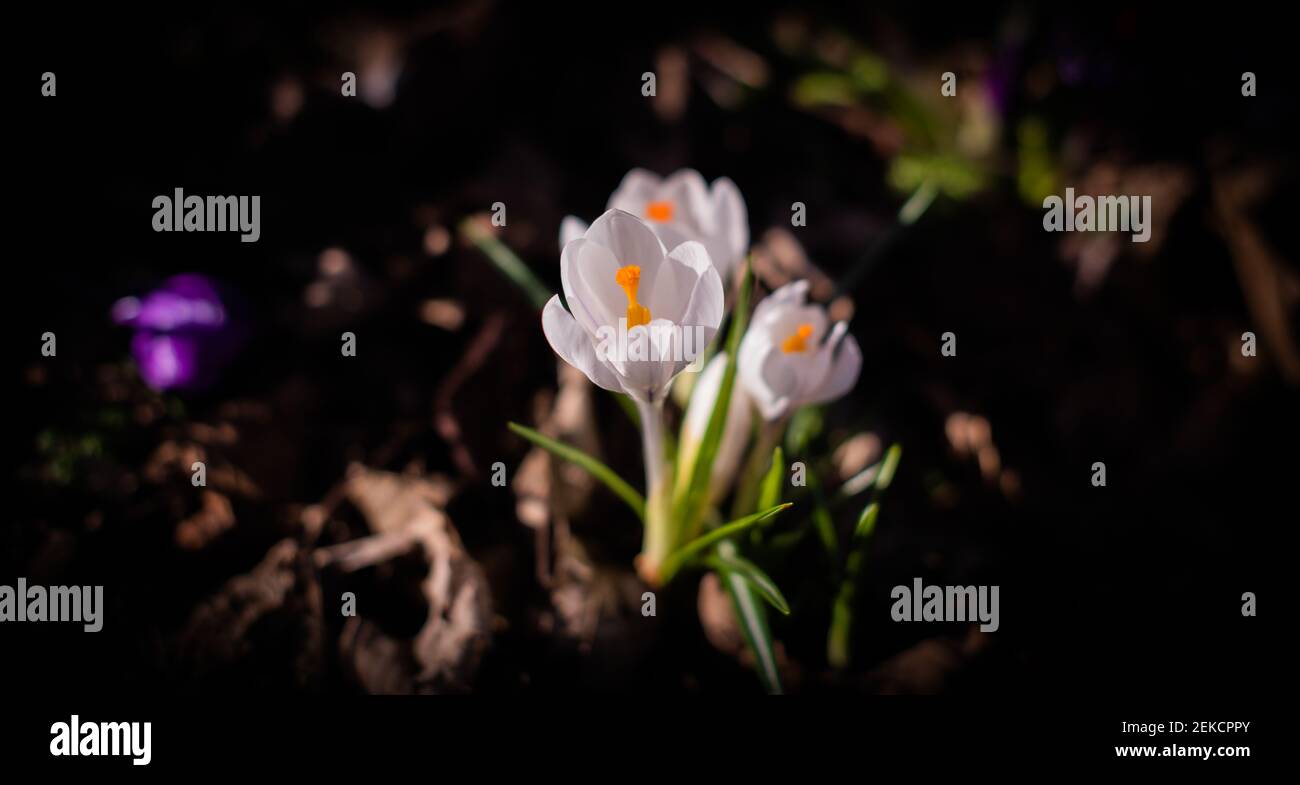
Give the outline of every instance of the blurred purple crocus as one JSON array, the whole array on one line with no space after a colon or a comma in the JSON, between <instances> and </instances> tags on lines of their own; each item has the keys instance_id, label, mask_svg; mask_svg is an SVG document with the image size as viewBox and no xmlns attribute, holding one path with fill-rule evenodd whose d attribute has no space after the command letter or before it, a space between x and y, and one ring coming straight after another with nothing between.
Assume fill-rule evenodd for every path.
<instances>
[{"instance_id":1,"label":"blurred purple crocus","mask_svg":"<svg viewBox=\"0 0 1300 785\"><path fill-rule=\"evenodd\" d=\"M242 346L246 334L242 321L233 317L229 296L224 300L215 283L199 274L181 274L168 279L158 288L141 297L124 297L113 304L111 314L114 323L135 328L131 349L141 376L148 385L157 390L181 389L190 390L201 389L211 384Z\"/></svg>"}]
</instances>

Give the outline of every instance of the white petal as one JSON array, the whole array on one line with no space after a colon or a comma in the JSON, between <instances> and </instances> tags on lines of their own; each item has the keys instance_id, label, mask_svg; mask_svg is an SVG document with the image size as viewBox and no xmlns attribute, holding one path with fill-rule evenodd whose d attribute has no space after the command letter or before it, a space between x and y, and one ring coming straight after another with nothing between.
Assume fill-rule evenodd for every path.
<instances>
[{"instance_id":1,"label":"white petal","mask_svg":"<svg viewBox=\"0 0 1300 785\"><path fill-rule=\"evenodd\" d=\"M710 265L700 275L692 291L679 323L688 326L702 326L708 330L710 341L722 321L724 310L724 296L721 280L715 268Z\"/></svg>"},{"instance_id":2,"label":"white petal","mask_svg":"<svg viewBox=\"0 0 1300 785\"><path fill-rule=\"evenodd\" d=\"M847 323L839 322L835 326L832 336L838 340L827 349L834 352L831 370L809 403L822 403L837 399L851 390L856 384L860 374L862 363L862 354L856 339L847 332Z\"/></svg>"},{"instance_id":3,"label":"white petal","mask_svg":"<svg viewBox=\"0 0 1300 785\"><path fill-rule=\"evenodd\" d=\"M646 303L655 318L664 318L680 323L686 311L687 305L701 275L712 266L707 250L702 244L694 241L688 241L673 248L655 280L654 289L647 292Z\"/></svg>"},{"instance_id":4,"label":"white petal","mask_svg":"<svg viewBox=\"0 0 1300 785\"><path fill-rule=\"evenodd\" d=\"M696 380L691 392L690 400L683 420L682 431L683 445L689 439L699 440L703 438L724 377L727 353L719 352L708 364Z\"/></svg>"},{"instance_id":5,"label":"white petal","mask_svg":"<svg viewBox=\"0 0 1300 785\"><path fill-rule=\"evenodd\" d=\"M696 276L702 275L709 269L715 266L712 261L707 249L702 243L694 241L686 241L673 248L667 256L672 259L682 263L695 272Z\"/></svg>"},{"instance_id":6,"label":"white petal","mask_svg":"<svg viewBox=\"0 0 1300 785\"><path fill-rule=\"evenodd\" d=\"M566 216L562 221L560 228L560 248L562 249L571 242L584 236L588 228L588 224L575 216Z\"/></svg>"},{"instance_id":7,"label":"white petal","mask_svg":"<svg viewBox=\"0 0 1300 785\"><path fill-rule=\"evenodd\" d=\"M658 198L670 201L674 208L674 220L684 223L698 232L705 234L712 234L716 227L708 186L699 172L693 169L682 169L669 176L664 182L659 191Z\"/></svg>"},{"instance_id":8,"label":"white petal","mask_svg":"<svg viewBox=\"0 0 1300 785\"><path fill-rule=\"evenodd\" d=\"M801 305L805 302L809 288L809 282L803 279L786 284L770 294L759 303L754 312L752 322L757 323L764 320L770 310L782 306Z\"/></svg>"},{"instance_id":9,"label":"white petal","mask_svg":"<svg viewBox=\"0 0 1300 785\"><path fill-rule=\"evenodd\" d=\"M675 326L666 320L654 319L647 325L639 325L627 330L627 356L622 361L610 364L617 370L625 390L630 394L642 400L652 401L661 397L674 374L673 369L671 336Z\"/></svg>"},{"instance_id":10,"label":"white petal","mask_svg":"<svg viewBox=\"0 0 1300 785\"><path fill-rule=\"evenodd\" d=\"M798 391L800 380L791 363L787 362L785 354L776 346L770 346L757 363L756 375L759 382L752 386L747 385L747 391L753 398L763 417L770 422L776 420L787 414L794 405L794 397Z\"/></svg>"},{"instance_id":11,"label":"white petal","mask_svg":"<svg viewBox=\"0 0 1300 785\"><path fill-rule=\"evenodd\" d=\"M607 204L607 210L617 209L626 211L638 216L644 211L646 203L655 199L663 183L662 178L646 169L637 168L628 172L610 198Z\"/></svg>"},{"instance_id":12,"label":"white petal","mask_svg":"<svg viewBox=\"0 0 1300 785\"><path fill-rule=\"evenodd\" d=\"M587 241L602 246L610 251L618 267L636 265L640 267L640 292L653 291L656 278L666 256L666 250L652 228L638 217L620 210L609 210L592 223L585 236ZM608 283L618 288L611 276ZM658 316L652 312L652 318Z\"/></svg>"},{"instance_id":13,"label":"white petal","mask_svg":"<svg viewBox=\"0 0 1300 785\"><path fill-rule=\"evenodd\" d=\"M615 372L597 357L597 352L591 338L562 306L558 295L552 297L545 306L542 316L543 331L555 353L568 363L581 371L594 383L603 388L617 392L624 390Z\"/></svg>"},{"instance_id":14,"label":"white petal","mask_svg":"<svg viewBox=\"0 0 1300 785\"><path fill-rule=\"evenodd\" d=\"M688 241L698 241L698 236L683 224L675 222L650 222L651 227L663 244L665 248L671 250Z\"/></svg>"},{"instance_id":15,"label":"white petal","mask_svg":"<svg viewBox=\"0 0 1300 785\"><path fill-rule=\"evenodd\" d=\"M824 309L816 305L789 305L766 309L762 319L755 319L754 328L767 332L773 341L779 344L792 335L803 325L810 325L813 331L807 340L809 348L822 345L827 336L828 318Z\"/></svg>"},{"instance_id":16,"label":"white petal","mask_svg":"<svg viewBox=\"0 0 1300 785\"><path fill-rule=\"evenodd\" d=\"M719 245L726 249L726 254L720 252L714 255L714 261L725 279L726 275L747 252L749 245L749 224L745 203L738 188L730 179L723 177L714 182L711 191L711 198L715 221L715 232Z\"/></svg>"},{"instance_id":17,"label":"white petal","mask_svg":"<svg viewBox=\"0 0 1300 785\"><path fill-rule=\"evenodd\" d=\"M567 244L561 252L561 281L566 301L579 325L593 337L601 326L616 326L618 318L626 314L625 299L614 278L618 268L612 253L584 238L580 238Z\"/></svg>"}]
</instances>

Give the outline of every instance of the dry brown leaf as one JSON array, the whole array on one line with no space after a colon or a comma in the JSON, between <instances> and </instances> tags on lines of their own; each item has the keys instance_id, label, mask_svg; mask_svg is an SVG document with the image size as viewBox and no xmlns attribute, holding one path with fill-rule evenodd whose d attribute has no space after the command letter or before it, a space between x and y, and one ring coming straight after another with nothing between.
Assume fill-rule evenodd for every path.
<instances>
[{"instance_id":1,"label":"dry brown leaf","mask_svg":"<svg viewBox=\"0 0 1300 785\"><path fill-rule=\"evenodd\" d=\"M420 586L429 608L426 622L411 642L384 642L378 630L355 629L354 651L411 657L414 677L405 691L440 692L468 689L491 636L492 610L489 588L481 567L466 552L449 518L434 504L446 494L437 484L418 478L353 465L343 486L347 498L362 512L375 535L317 551L317 564L333 564L345 570L354 570L393 558L418 545L430 566ZM377 670L354 660L353 666L363 685L388 691L394 687L393 673L406 673L405 667L387 668L388 677L376 679Z\"/></svg>"}]
</instances>

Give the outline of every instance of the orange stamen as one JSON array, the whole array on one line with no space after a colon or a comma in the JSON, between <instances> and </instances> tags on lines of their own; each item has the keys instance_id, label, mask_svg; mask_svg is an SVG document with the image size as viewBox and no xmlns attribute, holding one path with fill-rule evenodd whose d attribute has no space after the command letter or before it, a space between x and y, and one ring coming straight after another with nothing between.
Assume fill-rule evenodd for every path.
<instances>
[{"instance_id":1,"label":"orange stamen","mask_svg":"<svg viewBox=\"0 0 1300 785\"><path fill-rule=\"evenodd\" d=\"M615 277L617 283L624 291L628 300L628 305L626 313L627 329L631 329L637 326L650 324L651 316L649 309L637 302L637 295L640 277L640 268L636 265L627 265L618 270Z\"/></svg>"},{"instance_id":2,"label":"orange stamen","mask_svg":"<svg viewBox=\"0 0 1300 785\"><path fill-rule=\"evenodd\" d=\"M645 211L646 217L650 220L662 223L670 222L673 218L674 212L674 204L670 201L655 201L647 204Z\"/></svg>"},{"instance_id":3,"label":"orange stamen","mask_svg":"<svg viewBox=\"0 0 1300 785\"><path fill-rule=\"evenodd\" d=\"M813 326L810 324L800 324L794 333L787 337L781 344L781 348L784 353L802 353L808 350L807 342L813 332Z\"/></svg>"}]
</instances>

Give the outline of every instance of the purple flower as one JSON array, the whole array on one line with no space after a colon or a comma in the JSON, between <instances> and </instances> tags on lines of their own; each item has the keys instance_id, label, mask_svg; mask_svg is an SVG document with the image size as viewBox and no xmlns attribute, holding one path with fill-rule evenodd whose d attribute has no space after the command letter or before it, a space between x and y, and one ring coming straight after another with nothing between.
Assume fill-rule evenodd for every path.
<instances>
[{"instance_id":1,"label":"purple flower","mask_svg":"<svg viewBox=\"0 0 1300 785\"><path fill-rule=\"evenodd\" d=\"M242 346L245 335L243 325L230 314L229 298L224 301L217 287L209 278L196 274L181 274L169 279L159 288L141 297L125 297L113 304L111 313L113 322L136 329L131 342L131 350L141 375L147 384L157 390L178 389L199 389L210 385Z\"/></svg>"}]
</instances>

